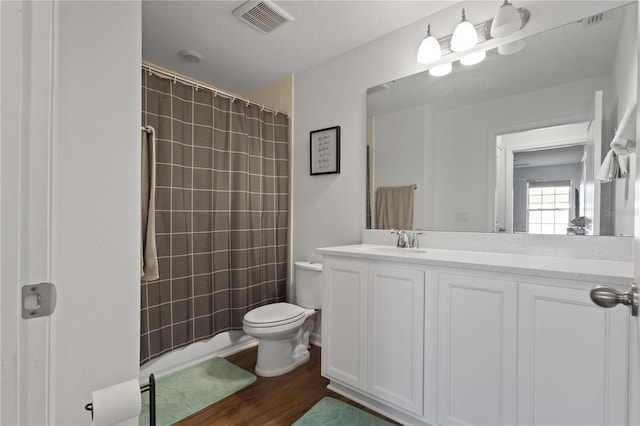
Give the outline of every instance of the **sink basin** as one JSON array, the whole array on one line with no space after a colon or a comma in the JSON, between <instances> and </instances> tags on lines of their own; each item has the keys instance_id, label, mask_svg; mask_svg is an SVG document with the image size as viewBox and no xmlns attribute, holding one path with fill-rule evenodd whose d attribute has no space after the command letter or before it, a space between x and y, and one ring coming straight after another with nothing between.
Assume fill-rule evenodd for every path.
<instances>
[{"instance_id":1,"label":"sink basin","mask_svg":"<svg viewBox=\"0 0 640 426\"><path fill-rule=\"evenodd\" d=\"M377 254L402 255L420 254L426 253L426 250L415 249L409 248L404 248L381 246L377 247L373 246L366 246L358 249L359 251Z\"/></svg>"}]
</instances>

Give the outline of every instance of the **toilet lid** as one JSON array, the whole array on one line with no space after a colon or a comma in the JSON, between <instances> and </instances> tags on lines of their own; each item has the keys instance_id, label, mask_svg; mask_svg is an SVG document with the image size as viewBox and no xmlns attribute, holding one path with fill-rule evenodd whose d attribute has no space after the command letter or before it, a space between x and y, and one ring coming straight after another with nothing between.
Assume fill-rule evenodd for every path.
<instances>
[{"instance_id":1,"label":"toilet lid","mask_svg":"<svg viewBox=\"0 0 640 426\"><path fill-rule=\"evenodd\" d=\"M299 306L287 303L274 303L257 308L250 311L244 316L244 322L254 327L273 327L286 324L297 321L303 317L305 310Z\"/></svg>"}]
</instances>

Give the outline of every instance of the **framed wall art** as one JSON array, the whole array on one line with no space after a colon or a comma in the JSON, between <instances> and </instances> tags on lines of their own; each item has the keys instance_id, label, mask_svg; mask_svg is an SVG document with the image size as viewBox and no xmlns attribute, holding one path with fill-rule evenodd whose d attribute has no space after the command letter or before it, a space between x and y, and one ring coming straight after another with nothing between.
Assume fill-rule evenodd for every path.
<instances>
[{"instance_id":1,"label":"framed wall art","mask_svg":"<svg viewBox=\"0 0 640 426\"><path fill-rule=\"evenodd\" d=\"M336 126L310 132L310 174L313 175L340 173L340 126Z\"/></svg>"}]
</instances>

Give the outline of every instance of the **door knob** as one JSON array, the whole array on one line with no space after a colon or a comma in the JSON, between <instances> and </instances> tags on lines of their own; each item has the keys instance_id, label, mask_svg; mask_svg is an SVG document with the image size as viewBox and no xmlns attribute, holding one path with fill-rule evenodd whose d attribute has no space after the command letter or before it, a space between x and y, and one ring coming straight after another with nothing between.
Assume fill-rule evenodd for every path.
<instances>
[{"instance_id":1,"label":"door knob","mask_svg":"<svg viewBox=\"0 0 640 426\"><path fill-rule=\"evenodd\" d=\"M604 285L599 285L591 289L590 294L591 300L596 304L602 307L609 308L615 307L616 305L621 304L629 306L633 316L638 316L638 310L640 303L640 291L636 283L632 283L629 291L621 293L612 287Z\"/></svg>"}]
</instances>

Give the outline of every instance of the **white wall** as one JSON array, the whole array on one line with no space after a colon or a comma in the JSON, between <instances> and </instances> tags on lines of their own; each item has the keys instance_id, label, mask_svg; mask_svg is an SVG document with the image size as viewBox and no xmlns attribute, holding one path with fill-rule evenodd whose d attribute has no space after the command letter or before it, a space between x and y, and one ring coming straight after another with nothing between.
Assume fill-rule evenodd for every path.
<instances>
[{"instance_id":1,"label":"white wall","mask_svg":"<svg viewBox=\"0 0 640 426\"><path fill-rule=\"evenodd\" d=\"M353 50L309 70L296 74L294 85L294 114L296 118L294 135L293 174L293 260L320 259L314 248L359 242L365 221L366 88L424 70L414 59L428 23L434 28L439 23L452 26L459 21L460 7L465 7L468 15L479 21L488 19L496 12L496 2L468 1L460 3ZM515 38L521 37L611 8L613 2L547 2L521 1L518 6L528 8L534 17ZM335 125L341 125L341 173L336 175L309 176L309 131Z\"/></svg>"},{"instance_id":2,"label":"white wall","mask_svg":"<svg viewBox=\"0 0 640 426\"><path fill-rule=\"evenodd\" d=\"M90 424L90 415L83 406L91 400L91 391L138 377L139 359L140 288L139 283L140 195L140 116L141 6L139 1L64 1L59 3L57 46L56 97L54 101L55 123L53 186L54 208L54 278L58 291L58 304L54 319L54 385L53 390L54 416L52 424L61 425Z\"/></svg>"}]
</instances>

